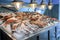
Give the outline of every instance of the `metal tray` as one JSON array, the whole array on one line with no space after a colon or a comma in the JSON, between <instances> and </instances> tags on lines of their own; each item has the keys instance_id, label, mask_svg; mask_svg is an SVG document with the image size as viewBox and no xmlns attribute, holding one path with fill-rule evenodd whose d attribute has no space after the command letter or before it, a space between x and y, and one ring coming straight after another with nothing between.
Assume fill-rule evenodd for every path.
<instances>
[{"instance_id":1,"label":"metal tray","mask_svg":"<svg viewBox=\"0 0 60 40\"><path fill-rule=\"evenodd\" d=\"M60 24L58 23L55 24L53 24L53 25L42 28L40 28L37 30L38 31L34 33L29 35L30 36L26 36L22 39L19 40L25 40L33 36L39 35L41 33L49 30L57 26L57 24ZM4 31L8 36L14 40L18 40L14 37L13 36L13 35L8 32L0 25L0 29Z\"/></svg>"}]
</instances>

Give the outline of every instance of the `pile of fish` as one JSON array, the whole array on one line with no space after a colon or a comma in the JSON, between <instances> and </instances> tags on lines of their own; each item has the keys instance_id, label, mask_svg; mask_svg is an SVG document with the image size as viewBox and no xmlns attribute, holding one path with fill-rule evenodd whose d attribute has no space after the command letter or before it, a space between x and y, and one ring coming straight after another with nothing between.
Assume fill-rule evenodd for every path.
<instances>
[{"instance_id":1,"label":"pile of fish","mask_svg":"<svg viewBox=\"0 0 60 40\"><path fill-rule=\"evenodd\" d=\"M36 31L40 28L43 28L49 26L50 26L58 22L59 21L55 18L52 18L48 16L37 13L31 13L25 12L27 13L21 12L18 12L14 13L7 13L9 14L5 13L0 13L0 25L2 25L6 30L8 28L7 32L10 28L10 33L12 33L14 37L18 39L19 38L23 38L25 36L29 36L27 35L32 34L36 32L38 32Z\"/></svg>"}]
</instances>

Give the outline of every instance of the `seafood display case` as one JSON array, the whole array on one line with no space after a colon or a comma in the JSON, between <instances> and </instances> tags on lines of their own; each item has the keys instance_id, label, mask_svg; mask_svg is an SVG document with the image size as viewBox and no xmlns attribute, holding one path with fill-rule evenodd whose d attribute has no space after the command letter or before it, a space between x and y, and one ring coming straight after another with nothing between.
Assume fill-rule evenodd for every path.
<instances>
[{"instance_id":1,"label":"seafood display case","mask_svg":"<svg viewBox=\"0 0 60 40\"><path fill-rule=\"evenodd\" d=\"M33 36L36 36L43 32L50 30L52 28L56 27L59 22L56 18L52 18L48 16L41 14L40 14L36 12L17 12L13 13L0 13L0 29L4 31L8 36L14 40L25 40Z\"/></svg>"}]
</instances>

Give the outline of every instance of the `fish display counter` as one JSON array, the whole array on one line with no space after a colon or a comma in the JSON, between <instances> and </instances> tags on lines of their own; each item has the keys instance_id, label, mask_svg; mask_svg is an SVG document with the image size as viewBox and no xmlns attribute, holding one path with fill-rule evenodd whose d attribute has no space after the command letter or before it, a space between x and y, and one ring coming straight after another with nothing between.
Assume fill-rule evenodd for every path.
<instances>
[{"instance_id":1,"label":"fish display counter","mask_svg":"<svg viewBox=\"0 0 60 40\"><path fill-rule=\"evenodd\" d=\"M48 16L41 14L40 14L36 12L17 12L13 13L0 13L0 29L4 31L11 39L12 37L12 40L26 40L30 38L31 37L39 35L39 34L52 29L53 28L57 26L57 24L59 24L60 23L59 20L55 19L57 18L52 18Z\"/></svg>"}]
</instances>

